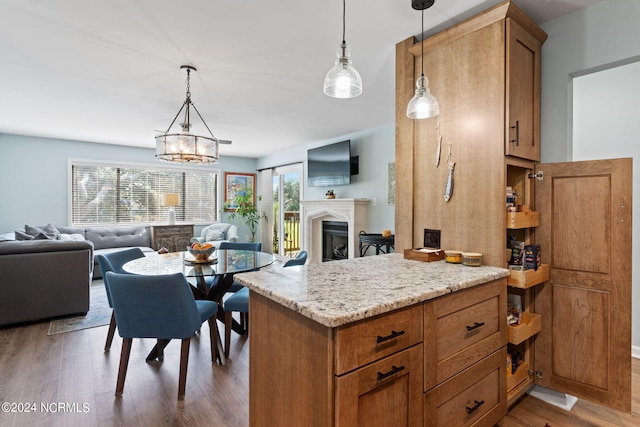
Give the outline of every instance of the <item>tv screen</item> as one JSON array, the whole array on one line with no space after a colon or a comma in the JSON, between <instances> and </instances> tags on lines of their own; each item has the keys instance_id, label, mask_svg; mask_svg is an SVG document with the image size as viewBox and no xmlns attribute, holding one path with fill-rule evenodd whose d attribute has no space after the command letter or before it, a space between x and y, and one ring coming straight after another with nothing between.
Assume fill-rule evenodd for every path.
<instances>
[{"instance_id":1,"label":"tv screen","mask_svg":"<svg viewBox=\"0 0 640 427\"><path fill-rule=\"evenodd\" d=\"M308 185L312 187L323 187L341 185L346 185L351 183L351 170L350 139L336 143L308 150L308 164L307 169L308 181Z\"/></svg>"}]
</instances>

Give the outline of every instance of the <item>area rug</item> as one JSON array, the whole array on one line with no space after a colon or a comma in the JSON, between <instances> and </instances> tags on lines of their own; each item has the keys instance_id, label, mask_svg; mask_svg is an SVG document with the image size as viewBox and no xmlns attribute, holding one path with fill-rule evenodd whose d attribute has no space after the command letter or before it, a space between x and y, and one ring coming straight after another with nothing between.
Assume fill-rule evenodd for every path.
<instances>
[{"instance_id":1,"label":"area rug","mask_svg":"<svg viewBox=\"0 0 640 427\"><path fill-rule=\"evenodd\" d=\"M51 321L47 335L52 335L80 330L107 325L110 323L112 309L109 307L103 280L94 280L90 287L90 308L86 315L75 316L62 318Z\"/></svg>"}]
</instances>

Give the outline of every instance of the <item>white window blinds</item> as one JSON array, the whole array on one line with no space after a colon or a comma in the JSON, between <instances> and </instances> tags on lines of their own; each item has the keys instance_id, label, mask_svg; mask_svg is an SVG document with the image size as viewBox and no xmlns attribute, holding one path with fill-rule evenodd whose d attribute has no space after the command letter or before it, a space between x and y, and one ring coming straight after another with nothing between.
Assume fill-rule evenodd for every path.
<instances>
[{"instance_id":1,"label":"white window blinds","mask_svg":"<svg viewBox=\"0 0 640 427\"><path fill-rule=\"evenodd\" d=\"M163 168L159 166L149 167L145 165L93 163L78 161L71 161L71 219L73 225L91 224L142 223L163 223L167 221L168 206L162 206L162 194L175 193L179 195L180 205L174 207L177 222L200 223L209 223L217 221L217 191L219 171L182 168Z\"/></svg>"}]
</instances>

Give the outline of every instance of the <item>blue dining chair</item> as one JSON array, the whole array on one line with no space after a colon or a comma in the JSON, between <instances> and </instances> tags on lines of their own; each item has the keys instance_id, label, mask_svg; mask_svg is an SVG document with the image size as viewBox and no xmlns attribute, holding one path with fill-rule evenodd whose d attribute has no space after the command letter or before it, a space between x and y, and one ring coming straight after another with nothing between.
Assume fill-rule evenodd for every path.
<instances>
[{"instance_id":1,"label":"blue dining chair","mask_svg":"<svg viewBox=\"0 0 640 427\"><path fill-rule=\"evenodd\" d=\"M306 251L302 250L295 256L297 257L288 260L283 264L283 268L286 267L297 265L303 265L306 263L307 257L308 255Z\"/></svg>"},{"instance_id":2,"label":"blue dining chair","mask_svg":"<svg viewBox=\"0 0 640 427\"><path fill-rule=\"evenodd\" d=\"M220 340L216 318L218 303L206 300L195 300L185 276L181 273L153 276L122 274L106 272L108 286L111 294L119 334L123 340L115 397L122 396L133 338L153 338L161 340L181 339L181 349L178 394L178 400L184 400L190 342L191 337L205 321L209 323L212 361L219 359L222 365L225 357L218 351ZM159 345L159 352L163 351Z\"/></svg>"},{"instance_id":3,"label":"blue dining chair","mask_svg":"<svg viewBox=\"0 0 640 427\"><path fill-rule=\"evenodd\" d=\"M107 271L110 271L121 274L127 274L123 269L123 265L132 260L144 257L145 256L141 249L137 248L132 248L130 249L124 250L106 254L101 254L96 256L105 284L105 289L108 301L109 307L113 308L111 296L104 277ZM104 350L109 351L115 334L116 326L116 319L112 310L112 312L107 337Z\"/></svg>"},{"instance_id":4,"label":"blue dining chair","mask_svg":"<svg viewBox=\"0 0 640 427\"><path fill-rule=\"evenodd\" d=\"M243 287L241 289L234 293L225 300L223 305L225 321L225 344L224 348L225 356L229 356L230 340L232 325L232 312L239 312L241 320L245 326L245 330L248 331L249 288ZM283 268L298 265L302 265L306 262L307 256L307 251L301 251L296 257L289 260L283 264Z\"/></svg>"}]
</instances>

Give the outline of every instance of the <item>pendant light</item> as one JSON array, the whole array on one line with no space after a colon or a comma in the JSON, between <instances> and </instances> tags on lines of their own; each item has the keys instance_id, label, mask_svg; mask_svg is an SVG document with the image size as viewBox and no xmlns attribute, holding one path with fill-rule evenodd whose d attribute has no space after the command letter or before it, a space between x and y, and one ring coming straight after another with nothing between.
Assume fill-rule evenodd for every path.
<instances>
[{"instance_id":1,"label":"pendant light","mask_svg":"<svg viewBox=\"0 0 640 427\"><path fill-rule=\"evenodd\" d=\"M169 126L166 131L155 137L156 141L156 153L155 157L160 160L184 163L216 163L218 159L219 140L215 138L194 104L191 102L190 83L190 75L191 71L197 71L195 67L188 65L183 65L179 68L186 70L187 75L186 86L186 99L175 117ZM197 135L190 133L191 124L190 121L190 110L191 106L195 110L198 116L206 128L209 132L210 136ZM181 132L170 133L171 128L183 110L185 111L184 116L184 121L180 124L181 128Z\"/></svg>"},{"instance_id":2,"label":"pendant light","mask_svg":"<svg viewBox=\"0 0 640 427\"><path fill-rule=\"evenodd\" d=\"M360 76L356 69L351 64L350 53L345 40L345 32L346 0L343 0L343 26L342 41L337 50L337 59L333 68L327 73L324 83L324 93L329 96L337 98L351 98L359 96L362 92L362 81Z\"/></svg>"},{"instance_id":3,"label":"pendant light","mask_svg":"<svg viewBox=\"0 0 640 427\"><path fill-rule=\"evenodd\" d=\"M422 15L422 35L423 39L421 42L421 75L417 80L416 84L417 88L414 96L410 101L407 107L407 117L414 119L423 119L437 116L439 113L439 105L437 100L430 92L428 86L429 82L427 77L424 74L424 10L430 7L434 4L434 0L412 0L412 8L416 10L420 10Z\"/></svg>"}]
</instances>

